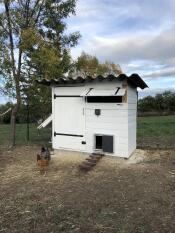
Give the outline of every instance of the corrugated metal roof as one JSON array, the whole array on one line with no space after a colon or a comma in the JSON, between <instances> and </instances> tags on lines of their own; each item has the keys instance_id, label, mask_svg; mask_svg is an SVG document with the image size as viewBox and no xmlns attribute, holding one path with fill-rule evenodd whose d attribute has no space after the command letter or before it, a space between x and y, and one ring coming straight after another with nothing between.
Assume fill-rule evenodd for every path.
<instances>
[{"instance_id":1,"label":"corrugated metal roof","mask_svg":"<svg viewBox=\"0 0 175 233\"><path fill-rule=\"evenodd\" d=\"M111 75L105 76L99 75L95 77L89 76L88 76L85 78L79 76L76 78L69 78L61 77L57 79L46 79L38 80L35 82L48 86L64 86L74 84L79 84L95 82L111 81L117 79L122 80L126 79L128 82L136 87L140 87L142 89L149 87L147 85L141 78L138 74L133 74L130 76L125 75L127 74L121 74L117 76Z\"/></svg>"}]
</instances>

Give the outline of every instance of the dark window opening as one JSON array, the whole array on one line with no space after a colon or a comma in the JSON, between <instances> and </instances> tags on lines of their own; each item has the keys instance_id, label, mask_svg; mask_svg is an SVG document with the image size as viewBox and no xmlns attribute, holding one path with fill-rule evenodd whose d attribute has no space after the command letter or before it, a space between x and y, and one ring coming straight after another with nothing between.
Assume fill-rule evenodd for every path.
<instances>
[{"instance_id":1,"label":"dark window opening","mask_svg":"<svg viewBox=\"0 0 175 233\"><path fill-rule=\"evenodd\" d=\"M102 149L102 136L96 136L96 149Z\"/></svg>"},{"instance_id":2,"label":"dark window opening","mask_svg":"<svg viewBox=\"0 0 175 233\"><path fill-rule=\"evenodd\" d=\"M90 103L122 103L122 96L87 96L87 102Z\"/></svg>"}]
</instances>

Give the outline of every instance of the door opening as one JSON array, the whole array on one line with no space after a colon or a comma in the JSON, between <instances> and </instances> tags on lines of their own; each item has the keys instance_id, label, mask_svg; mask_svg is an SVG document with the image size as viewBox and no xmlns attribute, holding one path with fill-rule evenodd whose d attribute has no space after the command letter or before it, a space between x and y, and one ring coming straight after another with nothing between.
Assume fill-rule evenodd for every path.
<instances>
[{"instance_id":1,"label":"door opening","mask_svg":"<svg viewBox=\"0 0 175 233\"><path fill-rule=\"evenodd\" d=\"M113 153L113 136L109 135L95 135L95 149L102 150L103 152L112 153Z\"/></svg>"},{"instance_id":2,"label":"door opening","mask_svg":"<svg viewBox=\"0 0 175 233\"><path fill-rule=\"evenodd\" d=\"M96 135L96 149L102 149L102 136L98 135Z\"/></svg>"}]
</instances>

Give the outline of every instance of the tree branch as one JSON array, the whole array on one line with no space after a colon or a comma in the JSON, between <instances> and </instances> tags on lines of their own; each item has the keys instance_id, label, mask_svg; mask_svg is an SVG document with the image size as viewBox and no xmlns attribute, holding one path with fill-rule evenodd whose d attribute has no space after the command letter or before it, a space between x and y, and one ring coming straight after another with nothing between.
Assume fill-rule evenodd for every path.
<instances>
[{"instance_id":1,"label":"tree branch","mask_svg":"<svg viewBox=\"0 0 175 233\"><path fill-rule=\"evenodd\" d=\"M20 60L19 60L18 74L16 74L16 70L14 54L14 47L13 32L11 22L11 20L9 8L9 0L5 0L7 1L4 1L5 11L7 18L8 32L10 44L10 50L12 65L13 79L14 77L16 93L17 103L14 109L12 110L13 114L17 115L16 114L19 108L20 104L20 90L19 77L20 79L19 67L21 67L20 61L21 60L21 55L23 54L19 54L19 56Z\"/></svg>"},{"instance_id":2,"label":"tree branch","mask_svg":"<svg viewBox=\"0 0 175 233\"><path fill-rule=\"evenodd\" d=\"M36 25L40 16L43 5L45 0L43 0L42 3L40 3L40 6L38 10L38 15L37 13L36 17L34 21L35 25ZM39 3L40 1L38 0L35 5L33 12L32 11L31 17L33 17L35 10L35 9Z\"/></svg>"},{"instance_id":3,"label":"tree branch","mask_svg":"<svg viewBox=\"0 0 175 233\"><path fill-rule=\"evenodd\" d=\"M10 44L10 51L12 64L12 68L14 79L16 76L16 69L15 65L14 52L14 46L13 35L12 31L11 20L9 10L9 1L4 1L5 10L7 18L8 32Z\"/></svg>"}]
</instances>

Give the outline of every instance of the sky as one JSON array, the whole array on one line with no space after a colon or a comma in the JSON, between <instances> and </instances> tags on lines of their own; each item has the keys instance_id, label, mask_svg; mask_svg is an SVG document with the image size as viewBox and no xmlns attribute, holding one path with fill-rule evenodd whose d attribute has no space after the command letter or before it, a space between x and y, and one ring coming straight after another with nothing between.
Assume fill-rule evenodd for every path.
<instances>
[{"instance_id":1,"label":"sky","mask_svg":"<svg viewBox=\"0 0 175 233\"><path fill-rule=\"evenodd\" d=\"M95 55L103 62L106 60L120 64L122 71L128 75L134 73L138 73L148 85L149 89L139 92L139 96L143 97L150 94L154 95L165 90L175 90L175 6L175 0L109 0L79 0L77 3L76 12L76 16L70 17L68 21L68 26L67 28L69 32L80 31L81 37L78 46L74 47L71 51L73 58L77 58L81 53L83 51L91 55Z\"/></svg>"},{"instance_id":2,"label":"sky","mask_svg":"<svg viewBox=\"0 0 175 233\"><path fill-rule=\"evenodd\" d=\"M175 6L175 0L102 0L77 0L76 15L70 17L67 21L67 31L72 32L79 31L81 35L81 38L78 45L71 50L71 56L75 59L80 55L82 51L96 56L103 62L107 60L120 65L124 73L128 75L134 73L138 73L144 80L148 84L149 88L138 92L141 98L148 95L154 95L165 90L175 90ZM0 103L6 102L8 99L0 96Z\"/></svg>"}]
</instances>

